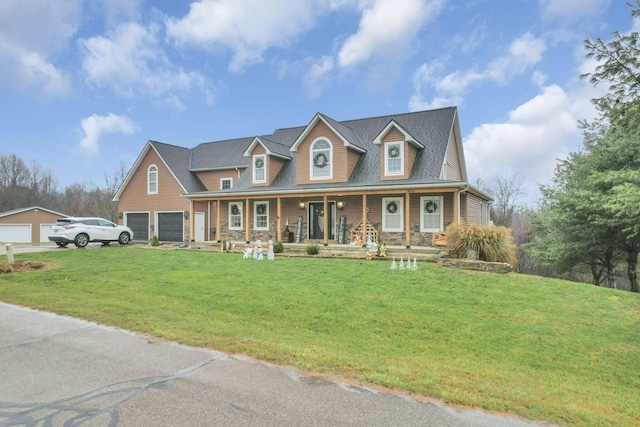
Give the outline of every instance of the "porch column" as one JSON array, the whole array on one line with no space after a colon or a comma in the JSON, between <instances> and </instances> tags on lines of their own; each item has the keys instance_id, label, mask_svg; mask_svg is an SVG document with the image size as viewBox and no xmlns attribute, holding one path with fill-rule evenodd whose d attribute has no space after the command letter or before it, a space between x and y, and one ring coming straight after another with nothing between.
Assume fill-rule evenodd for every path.
<instances>
[{"instance_id":1,"label":"porch column","mask_svg":"<svg viewBox=\"0 0 640 427\"><path fill-rule=\"evenodd\" d=\"M404 218L405 224L405 244L407 249L410 249L411 241L411 226L410 203L410 193L407 191L405 195L405 220Z\"/></svg>"},{"instance_id":2,"label":"porch column","mask_svg":"<svg viewBox=\"0 0 640 427\"><path fill-rule=\"evenodd\" d=\"M245 199L245 239L246 243L250 243L250 213L249 202L250 204L249 198Z\"/></svg>"},{"instance_id":3,"label":"porch column","mask_svg":"<svg viewBox=\"0 0 640 427\"><path fill-rule=\"evenodd\" d=\"M277 226L275 242L280 240L280 238L282 228L281 223L281 198L279 195L277 198Z\"/></svg>"},{"instance_id":4,"label":"porch column","mask_svg":"<svg viewBox=\"0 0 640 427\"><path fill-rule=\"evenodd\" d=\"M189 198L189 241L191 242L195 242L194 237L195 239L194 232L194 226L195 222L194 215L194 209L193 200Z\"/></svg>"},{"instance_id":5,"label":"porch column","mask_svg":"<svg viewBox=\"0 0 640 427\"><path fill-rule=\"evenodd\" d=\"M215 201L216 205L216 234L217 242L220 243L221 241L221 200L219 199Z\"/></svg>"},{"instance_id":6,"label":"porch column","mask_svg":"<svg viewBox=\"0 0 640 427\"><path fill-rule=\"evenodd\" d=\"M328 205L328 196L325 194L323 198L323 213L324 211L323 220L323 246L328 246L328 220L329 216Z\"/></svg>"},{"instance_id":7,"label":"porch column","mask_svg":"<svg viewBox=\"0 0 640 427\"><path fill-rule=\"evenodd\" d=\"M366 245L366 238L367 216L367 209L368 211L367 202L367 195L363 193L362 198L362 209L363 207L362 214L362 238L363 242L362 246L365 247Z\"/></svg>"}]
</instances>

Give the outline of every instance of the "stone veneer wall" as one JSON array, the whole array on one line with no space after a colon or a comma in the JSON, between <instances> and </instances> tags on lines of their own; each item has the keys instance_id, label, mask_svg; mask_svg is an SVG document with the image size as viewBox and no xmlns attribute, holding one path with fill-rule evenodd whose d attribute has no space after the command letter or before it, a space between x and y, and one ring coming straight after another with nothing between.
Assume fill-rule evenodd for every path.
<instances>
[{"instance_id":1,"label":"stone veneer wall","mask_svg":"<svg viewBox=\"0 0 640 427\"><path fill-rule=\"evenodd\" d=\"M462 269L480 271L484 271L503 274L512 272L512 268L510 264L506 263L487 262L483 261L466 259L448 258L440 258L438 261L438 265L445 267Z\"/></svg>"}]
</instances>

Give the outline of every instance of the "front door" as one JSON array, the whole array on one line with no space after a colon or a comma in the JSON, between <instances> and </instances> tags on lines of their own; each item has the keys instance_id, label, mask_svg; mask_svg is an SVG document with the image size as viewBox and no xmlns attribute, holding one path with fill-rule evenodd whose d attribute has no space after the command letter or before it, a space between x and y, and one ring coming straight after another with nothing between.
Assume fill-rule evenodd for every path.
<instances>
[{"instance_id":1,"label":"front door","mask_svg":"<svg viewBox=\"0 0 640 427\"><path fill-rule=\"evenodd\" d=\"M195 231L194 240L197 242L201 242L205 241L205 216L204 212L195 212L194 221L194 227Z\"/></svg>"},{"instance_id":2,"label":"front door","mask_svg":"<svg viewBox=\"0 0 640 427\"><path fill-rule=\"evenodd\" d=\"M328 240L334 240L335 238L334 232L335 228L334 218L335 216L335 202L328 202L328 212L324 212L324 202L309 202L309 239L324 239L324 217L326 213L328 216Z\"/></svg>"}]
</instances>

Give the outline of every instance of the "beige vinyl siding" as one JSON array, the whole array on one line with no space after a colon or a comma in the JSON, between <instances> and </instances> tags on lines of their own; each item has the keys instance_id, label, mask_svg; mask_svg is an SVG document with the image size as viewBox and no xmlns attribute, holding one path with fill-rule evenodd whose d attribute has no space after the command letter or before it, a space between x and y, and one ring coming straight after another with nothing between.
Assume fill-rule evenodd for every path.
<instances>
[{"instance_id":1,"label":"beige vinyl siding","mask_svg":"<svg viewBox=\"0 0 640 427\"><path fill-rule=\"evenodd\" d=\"M481 225L482 219L481 208L482 210L482 200L479 198L471 194L464 194L466 202L466 222L470 225L474 224Z\"/></svg>"},{"instance_id":2,"label":"beige vinyl siding","mask_svg":"<svg viewBox=\"0 0 640 427\"><path fill-rule=\"evenodd\" d=\"M182 188L160 158L152 147L147 153L119 198L118 209L121 212L151 212L150 219L152 227L154 224L156 211L165 211L167 212L185 210L189 210L189 201L180 196L185 192ZM156 164L158 171L158 194L147 194L147 172L150 165ZM118 221L122 224L122 219Z\"/></svg>"},{"instance_id":3,"label":"beige vinyl siding","mask_svg":"<svg viewBox=\"0 0 640 427\"><path fill-rule=\"evenodd\" d=\"M269 185L273 182L281 170L284 165L285 161L283 159L272 157L274 156L269 156L268 163L267 177L267 181Z\"/></svg>"},{"instance_id":4,"label":"beige vinyl siding","mask_svg":"<svg viewBox=\"0 0 640 427\"><path fill-rule=\"evenodd\" d=\"M207 190L219 190L221 185L221 179L231 178L233 187L237 184L239 177L238 171L234 169L225 169L227 170L205 171L201 172L197 172L196 175L205 186ZM241 169L239 173L244 173L245 169Z\"/></svg>"},{"instance_id":5,"label":"beige vinyl siding","mask_svg":"<svg viewBox=\"0 0 640 427\"><path fill-rule=\"evenodd\" d=\"M329 182L346 182L352 169L349 169L349 158L348 151L343 142L324 122L319 121L297 148L297 168L296 172L297 176L297 184L316 184L323 185ZM326 138L332 145L333 154L331 159L332 165L332 179L328 179L310 180L310 169L311 161L310 156L311 144L319 138Z\"/></svg>"},{"instance_id":6,"label":"beige vinyl siding","mask_svg":"<svg viewBox=\"0 0 640 427\"><path fill-rule=\"evenodd\" d=\"M459 159L459 155L454 133L452 132L449 139L446 154L446 166L445 173L443 178L449 180L458 181L462 181L462 176L460 164Z\"/></svg>"},{"instance_id":7,"label":"beige vinyl siding","mask_svg":"<svg viewBox=\"0 0 640 427\"><path fill-rule=\"evenodd\" d=\"M361 154L353 150L347 150L347 168L348 174L347 179L349 179L357 163L360 158Z\"/></svg>"}]
</instances>

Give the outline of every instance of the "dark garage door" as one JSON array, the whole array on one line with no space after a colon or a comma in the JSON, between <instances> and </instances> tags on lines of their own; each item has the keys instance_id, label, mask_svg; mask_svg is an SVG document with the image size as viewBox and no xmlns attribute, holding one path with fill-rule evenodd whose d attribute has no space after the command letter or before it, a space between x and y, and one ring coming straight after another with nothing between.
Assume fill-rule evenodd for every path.
<instances>
[{"instance_id":1,"label":"dark garage door","mask_svg":"<svg viewBox=\"0 0 640 427\"><path fill-rule=\"evenodd\" d=\"M134 236L134 240L141 241L149 241L149 213L127 213L126 216L126 225L132 229Z\"/></svg>"},{"instance_id":2,"label":"dark garage door","mask_svg":"<svg viewBox=\"0 0 640 427\"><path fill-rule=\"evenodd\" d=\"M159 241L179 242L183 242L183 212L177 213L158 213L158 222L157 226L158 234Z\"/></svg>"}]
</instances>

